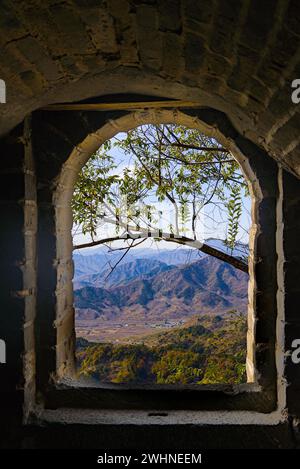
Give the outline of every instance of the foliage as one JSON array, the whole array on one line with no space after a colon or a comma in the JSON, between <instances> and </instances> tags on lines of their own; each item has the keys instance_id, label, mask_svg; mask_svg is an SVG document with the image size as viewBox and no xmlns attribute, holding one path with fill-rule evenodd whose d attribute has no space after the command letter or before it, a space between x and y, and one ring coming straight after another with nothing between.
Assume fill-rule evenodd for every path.
<instances>
[{"instance_id":1,"label":"foliage","mask_svg":"<svg viewBox=\"0 0 300 469\"><path fill-rule=\"evenodd\" d=\"M199 317L190 325L167 332L153 335L144 339L144 343L139 344L117 345L106 343L87 345L78 338L78 349L77 354L79 373L84 376L91 376L102 382L146 384L193 384L238 383L245 382L246 338L246 317L233 311L223 317L217 316L211 317L205 316Z\"/></svg>"},{"instance_id":2,"label":"foliage","mask_svg":"<svg viewBox=\"0 0 300 469\"><path fill-rule=\"evenodd\" d=\"M234 249L239 227L239 222L241 215L242 211L241 188L239 185L235 184L231 187L230 197L226 204L228 212L228 229L226 243L232 250Z\"/></svg>"},{"instance_id":3,"label":"foliage","mask_svg":"<svg viewBox=\"0 0 300 469\"><path fill-rule=\"evenodd\" d=\"M209 352L206 364L206 368L202 382L203 384L222 383L230 383L243 382L246 370L245 358L246 344L246 325L245 316L239 314L233 313L232 318L228 320L225 330L217 330L212 336L208 338L207 344Z\"/></svg>"},{"instance_id":4,"label":"foliage","mask_svg":"<svg viewBox=\"0 0 300 469\"><path fill-rule=\"evenodd\" d=\"M153 366L152 370L156 377L156 382L159 384L176 384L174 383L186 384L198 380L201 375L201 369L199 366L199 355L193 352L177 350L167 350L162 356Z\"/></svg>"},{"instance_id":5,"label":"foliage","mask_svg":"<svg viewBox=\"0 0 300 469\"><path fill-rule=\"evenodd\" d=\"M74 191L72 203L73 217L75 223L81 225L83 234L89 233L93 238L96 234L97 224L97 220L102 217L102 205L104 201L109 202L113 200L112 188L114 184L118 183L118 176L110 174L116 167L113 161L113 157L107 154L107 150L111 146L106 145L102 151L97 151L82 169L77 180Z\"/></svg>"},{"instance_id":6,"label":"foliage","mask_svg":"<svg viewBox=\"0 0 300 469\"><path fill-rule=\"evenodd\" d=\"M240 197L242 188L247 194L247 186L238 164L229 152L214 139L206 136L195 130L176 125L144 125L119 136L105 143L93 156L81 171L76 184L72 204L75 224L80 226L84 234L89 233L94 240L104 222L114 224L116 235L122 230L128 231L128 220L132 229L138 232L142 229L158 230L159 216L154 214L156 202L167 201L173 207L174 217L169 226L170 233L182 234L191 233L193 239L197 239L197 226L202 208L210 203L219 208L222 203L228 212L229 223L228 230L228 244L232 247L236 241L241 213ZM117 150L121 150L128 159L121 172L116 165L113 154Z\"/></svg>"}]
</instances>

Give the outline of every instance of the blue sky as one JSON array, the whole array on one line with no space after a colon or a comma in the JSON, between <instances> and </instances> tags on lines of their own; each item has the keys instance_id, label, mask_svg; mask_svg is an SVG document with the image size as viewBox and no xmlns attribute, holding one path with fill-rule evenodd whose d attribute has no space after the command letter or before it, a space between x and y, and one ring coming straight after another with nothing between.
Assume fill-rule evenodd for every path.
<instances>
[{"instance_id":1,"label":"blue sky","mask_svg":"<svg viewBox=\"0 0 300 469\"><path fill-rule=\"evenodd\" d=\"M210 204L201 211L198 223L197 238L201 241L210 238L226 239L227 227L227 214L225 208L221 206L217 207L214 205ZM251 201L250 197L243 197L242 202L242 214L240 222L240 227L237 240L243 243L248 243L249 235L249 230L251 223ZM158 212L162 212L160 227L165 231L169 231L169 224L174 216L174 209L171 203L167 201L158 203L155 195L147 197L147 202L154 205ZM134 162L134 158L129 155L125 155L119 148L114 147L108 152L113 156L116 167L111 173L121 175L124 169L133 166ZM105 223L98 232L99 238L108 237L114 234L114 226ZM77 233L74 239L74 244L78 244L90 241L90 236L80 234L80 227L74 227L74 231ZM166 248L170 249L174 248L174 243L160 242L159 244L160 248ZM144 243L142 243L141 248L149 247L153 247L154 240L148 240ZM113 247L121 246L119 242L114 242ZM118 134L115 138L122 138L122 134ZM184 234L189 237L189 231ZM124 241L120 243L124 246Z\"/></svg>"}]
</instances>

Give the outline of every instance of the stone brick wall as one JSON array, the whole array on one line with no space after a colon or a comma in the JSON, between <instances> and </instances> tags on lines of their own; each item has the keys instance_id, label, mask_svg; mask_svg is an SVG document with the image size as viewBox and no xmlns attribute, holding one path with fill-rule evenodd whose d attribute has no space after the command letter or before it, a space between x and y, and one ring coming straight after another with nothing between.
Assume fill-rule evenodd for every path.
<instances>
[{"instance_id":1,"label":"stone brick wall","mask_svg":"<svg viewBox=\"0 0 300 469\"><path fill-rule=\"evenodd\" d=\"M284 172L282 181L283 197L283 244L285 257L283 267L284 282L285 323L284 333L285 335L285 377L287 384L287 404L289 413L299 418L300 412L299 391L300 393L300 364L293 363L291 356L293 350L292 345L293 340L300 339L300 316L299 309L300 287L299 283L300 261L300 239L299 235L300 225L300 187L299 180L288 173Z\"/></svg>"},{"instance_id":2,"label":"stone brick wall","mask_svg":"<svg viewBox=\"0 0 300 469\"><path fill-rule=\"evenodd\" d=\"M73 271L71 230L72 222L70 206L75 178L92 153L107 139L111 138L119 131L125 131L143 123L174 122L201 130L212 136L216 136L223 144L235 152L250 182L254 200L253 213L253 230L251 240L251 251L259 250L260 263L253 258L250 263L250 278L252 289L250 298L248 374L250 382L258 379L267 387L271 387L274 380L273 361L274 336L276 315L276 256L275 235L276 229L277 169L273 160L237 133L223 114L205 109L184 112L160 110L144 111L125 115L119 112L109 114L93 112L70 113L58 112L38 112L33 118L33 144L37 164L39 219L39 258L38 305L43 314L38 316L39 332L38 340L41 348L38 354L40 377L46 372L45 363L51 363L50 371L53 375L64 376L67 370L71 372L74 365L74 320L72 282ZM265 363L255 377L255 362ZM253 348L254 336L255 328L259 345ZM43 380L47 387L49 377L43 375ZM263 293L256 294L263 289Z\"/></svg>"},{"instance_id":3,"label":"stone brick wall","mask_svg":"<svg viewBox=\"0 0 300 469\"><path fill-rule=\"evenodd\" d=\"M62 374L71 369L74 337L71 279L72 273L69 203L72 192L72 182L81 166L87 160L92 149L118 131L140 124L145 120L153 122L174 120L183 123L180 112L158 110L127 115L123 113L76 112L72 113L38 111L1 141L1 152L3 156L1 206L5 229L1 233L5 253L1 261L1 272L5 282L1 300L9 314L1 314L1 329L8 344L9 365L6 369L7 390L10 394L9 401L14 409L14 419L10 412L7 417L8 435L14 435L13 441L3 440L5 445L45 446L52 429L42 430L36 426L21 428L21 421L36 405L43 406L44 394L49 386L49 374ZM235 152L252 183L258 202L254 211L259 214L260 226L254 239L259 249L260 259L253 263L257 290L253 284L254 299L250 307L255 308L256 336L257 344L254 349L254 358L259 367L261 384L271 388L274 381L274 363L275 331L277 335L278 405L284 406L297 431L300 412L297 401L299 371L289 360L291 338L298 331L297 314L295 308L298 293L296 280L298 250L297 220L299 181L285 171L281 179L277 177L278 169L276 163L250 141L239 135L225 116L212 109L186 110L185 125L197 126L202 122L202 130L212 132ZM289 447L295 444L288 421L265 426L263 419L259 425L253 413L251 418L257 429L251 438L245 439L245 434L253 434L246 415L238 417L242 427L238 445L247 447L276 446ZM211 425L209 432L205 431L208 447L214 447L214 435L216 431L225 447L228 440L228 425L220 425L218 429ZM70 422L74 438L89 434L90 429L79 424L81 416L75 426ZM283 311L286 311L286 344L280 343L281 326L284 321ZM50 444L60 446L61 422L55 421L57 436ZM263 226L269 228L268 240L262 236ZM119 424L117 418L111 434L117 435ZM196 435L203 435L204 428L199 423ZM39 421L47 428L49 423L46 416ZM104 437L97 440L100 447L107 441ZM266 181L263 186L256 186L257 179ZM264 403L265 409L271 408L267 398ZM161 433L166 440L166 429L162 426ZM282 300L275 302L280 290ZM280 364L286 354L285 368ZM285 395L285 380L289 386ZM112 438L109 444L118 445ZM237 431L233 425L231 435ZM276 327L276 310L279 319ZM72 398L65 405L72 405ZM53 400L50 408L57 405ZM187 439L184 444L190 446Z\"/></svg>"},{"instance_id":4,"label":"stone brick wall","mask_svg":"<svg viewBox=\"0 0 300 469\"><path fill-rule=\"evenodd\" d=\"M140 93L166 97L197 100L200 104L224 111L231 119L239 131L263 147L289 169L299 175L299 109L291 100L291 81L300 76L300 13L297 0L229 0L204 0L197 2L190 0L111 0L103 2L86 0L11 2L7 0L1 2L0 29L1 62L0 76L7 83L7 104L0 108L0 133L4 133L21 121L29 112L49 103L71 101L113 93Z\"/></svg>"},{"instance_id":5,"label":"stone brick wall","mask_svg":"<svg viewBox=\"0 0 300 469\"><path fill-rule=\"evenodd\" d=\"M184 447L198 446L200 440L207 447L229 447L234 443L241 447L296 447L300 426L299 385L299 367L291 362L291 340L300 337L298 305L300 297L298 284L299 260L299 222L300 184L295 175L300 175L299 108L291 102L291 81L300 76L300 12L297 0L233 0L227 1L159 0L108 0L25 1L15 2L4 0L0 7L0 76L7 84L7 104L0 106L0 189L1 241L0 338L6 341L9 366L1 366L1 445L15 447L77 446L89 447L134 447L138 437L142 448L152 437L156 449L163 440L169 448L174 444ZM175 422L169 426L155 420L141 426L129 415L130 424L120 421L120 415L101 416L92 424L87 414L84 428L80 423L82 415L74 415L68 427L64 421L52 423L45 417L43 429L35 425L22 427L22 419L31 413L33 405L43 406L43 392L48 384L48 371L69 370L73 351L72 292L64 290L72 275L69 230L70 222L58 233L56 223L61 207L56 205L53 195L62 166L72 151L84 138L123 113L67 113L55 113L35 112L32 124L27 116L33 111L54 102L78 101L96 96L105 101L144 99L152 96L196 100L203 108L197 115L209 125L222 125L213 120L217 110L225 113L233 125L236 146L246 155L254 152L267 181L261 210L270 215L263 222L276 227L276 240L259 241L266 258L255 266L256 275L265 280L264 293L258 301L257 336L260 345L252 352L263 364L274 344L276 326L276 364L279 376L278 386L280 403L285 407L285 420L277 425L264 424L255 425L255 419L247 425L226 425L214 424L209 427L187 423L182 431ZM270 161L268 154L279 161L288 172ZM227 123L221 131L231 139L230 128ZM58 234L66 243L58 246L56 241ZM274 309L282 313L275 324ZM266 265L270 254L273 260L271 265ZM270 280L277 275L277 286ZM204 106L214 109L209 115ZM57 319L56 310L63 312ZM137 419L148 418L143 413Z\"/></svg>"},{"instance_id":6,"label":"stone brick wall","mask_svg":"<svg viewBox=\"0 0 300 469\"><path fill-rule=\"evenodd\" d=\"M1 228L0 233L1 256L0 267L1 286L0 295L1 312L0 317L1 338L6 344L6 357L7 363L2 365L0 370L1 378L0 408L3 434L3 444L11 445L11 437L18 438L20 433L22 420L30 412L35 401L35 342L34 325L36 310L36 242L37 220L36 185L34 163L31 148L31 127L30 120L26 119L24 123L20 125L7 137L1 140L0 147L1 158L0 171L1 182L0 205Z\"/></svg>"}]
</instances>

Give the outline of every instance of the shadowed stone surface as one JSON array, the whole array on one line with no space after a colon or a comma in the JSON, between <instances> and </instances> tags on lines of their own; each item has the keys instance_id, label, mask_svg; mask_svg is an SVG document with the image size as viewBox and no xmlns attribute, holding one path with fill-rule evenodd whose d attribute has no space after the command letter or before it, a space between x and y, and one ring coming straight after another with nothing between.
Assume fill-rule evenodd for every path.
<instances>
[{"instance_id":1,"label":"shadowed stone surface","mask_svg":"<svg viewBox=\"0 0 300 469\"><path fill-rule=\"evenodd\" d=\"M300 175L299 107L291 102L291 82L300 76L300 10L297 0L257 0L203 1L181 0L172 1L160 0L111 0L106 2L71 0L60 2L45 0L12 2L5 0L1 3L0 32L1 62L0 76L7 83L7 104L0 107L0 133L4 133L21 121L28 112L50 103L81 100L89 97L115 93L141 93L172 98L192 99L204 106L209 106L226 112L238 130L263 147L290 170Z\"/></svg>"},{"instance_id":2,"label":"shadowed stone surface","mask_svg":"<svg viewBox=\"0 0 300 469\"><path fill-rule=\"evenodd\" d=\"M300 252L299 243L300 165L299 106L291 102L291 81L300 77L300 9L298 0L221 0L196 2L192 0L111 0L104 2L93 0L32 0L15 2L3 0L0 7L0 78L7 82L7 103L0 105L0 174L1 252L0 265L1 287L0 337L7 342L7 365L1 365L0 444L4 447L84 447L110 448L163 447L175 448L201 447L286 448L299 446L300 436L300 367L290 360L292 339L300 338L299 289ZM167 425L162 422L139 425L54 423L42 418L34 420L26 427L21 424L37 405L42 406L44 397L40 392L48 381L48 370L55 371L58 355L63 365L72 357L72 316L62 315L61 322L53 326L57 304L72 308L72 290L64 290L62 295L55 288L72 278L72 263L56 253L56 208L52 197L56 179L71 150L89 134L123 113L48 113L40 110L33 114L33 126L29 117L30 113L52 103L95 99L103 102L153 99L153 97L196 100L202 109L187 111L188 116L197 115L209 125L214 125L249 158L256 159L259 165L259 177L265 181L263 199L259 205L264 226L270 226L270 238L257 237L261 257L255 265L255 274L260 280L262 294L257 296L256 356L261 372L261 382L271 388L276 363L281 402L284 406L284 422L276 425L249 425L242 421L240 425ZM67 252L69 248L67 237L60 250ZM276 325L276 310L282 313ZM265 409L273 408L272 398Z\"/></svg>"}]
</instances>

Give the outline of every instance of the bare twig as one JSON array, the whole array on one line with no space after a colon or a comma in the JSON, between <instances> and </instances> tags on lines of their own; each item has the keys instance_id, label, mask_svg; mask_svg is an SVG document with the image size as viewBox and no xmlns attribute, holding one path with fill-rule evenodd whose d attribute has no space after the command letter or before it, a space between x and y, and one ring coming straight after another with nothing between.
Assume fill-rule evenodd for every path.
<instances>
[{"instance_id":1,"label":"bare twig","mask_svg":"<svg viewBox=\"0 0 300 469\"><path fill-rule=\"evenodd\" d=\"M177 143L171 143L168 145L175 147L177 147L185 149L191 149L199 151L215 152L226 153L230 153L230 151L224 148L216 147L207 147L203 146L203 147L198 146L189 144Z\"/></svg>"},{"instance_id":2,"label":"bare twig","mask_svg":"<svg viewBox=\"0 0 300 469\"><path fill-rule=\"evenodd\" d=\"M225 253L217 249L199 241L189 238L184 236L178 237L172 233L162 232L160 229L156 232L149 233L147 229L145 234L145 232L141 232L133 235L129 233L127 233L121 236L116 236L113 238L108 238L79 245L73 247L74 250L108 243L113 241L131 239L134 241L138 239L152 238L161 239L168 242L172 242L183 245L189 246L230 264L236 268L244 272L248 273L248 265L243 261ZM131 248L132 246L128 247Z\"/></svg>"}]
</instances>

